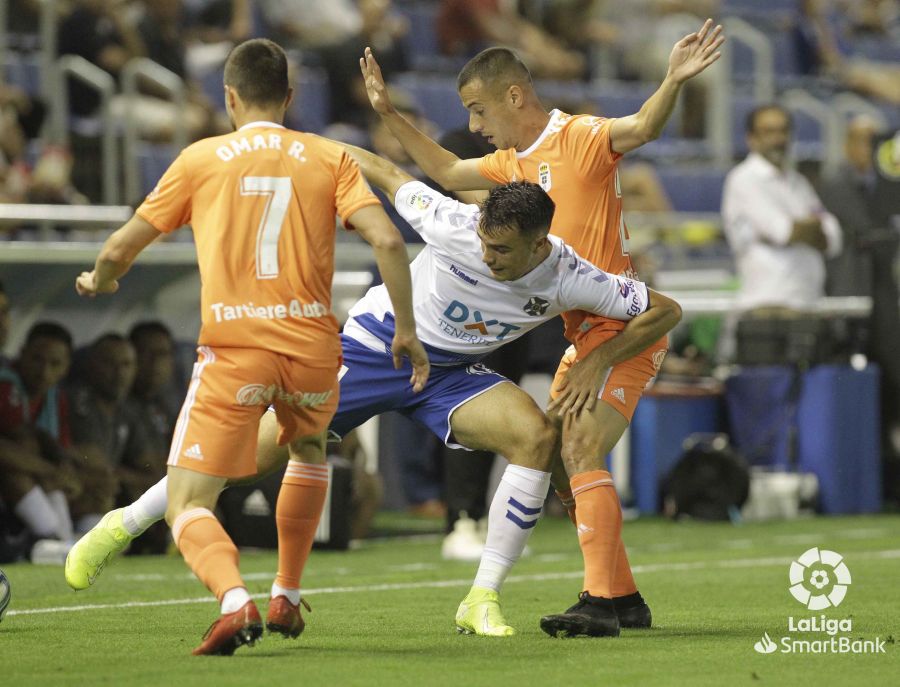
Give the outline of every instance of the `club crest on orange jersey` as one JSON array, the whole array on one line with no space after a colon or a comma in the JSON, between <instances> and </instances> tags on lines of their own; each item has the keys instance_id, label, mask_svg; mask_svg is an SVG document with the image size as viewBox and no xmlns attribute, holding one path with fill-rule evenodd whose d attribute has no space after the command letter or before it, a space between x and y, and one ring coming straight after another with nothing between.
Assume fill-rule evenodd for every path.
<instances>
[{"instance_id":1,"label":"club crest on orange jersey","mask_svg":"<svg viewBox=\"0 0 900 687\"><path fill-rule=\"evenodd\" d=\"M538 168L538 183L545 192L549 192L552 187L552 182L550 166L547 162L541 162Z\"/></svg>"}]
</instances>

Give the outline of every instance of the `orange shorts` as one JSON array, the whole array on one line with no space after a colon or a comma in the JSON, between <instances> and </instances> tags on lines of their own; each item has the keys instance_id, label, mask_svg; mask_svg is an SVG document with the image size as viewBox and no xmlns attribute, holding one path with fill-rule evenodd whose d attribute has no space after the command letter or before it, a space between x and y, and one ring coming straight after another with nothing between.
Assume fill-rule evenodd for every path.
<instances>
[{"instance_id":1,"label":"orange shorts","mask_svg":"<svg viewBox=\"0 0 900 687\"><path fill-rule=\"evenodd\" d=\"M654 379L667 353L667 339L665 337L634 357L622 362L610 369L598 398L614 408L630 422L632 418L638 402L648 384ZM609 332L598 332L593 337L590 332L580 338L577 346L570 346L566 351L555 374L550 393L551 398L556 398L559 393L559 387L568 371L574 364L610 338Z\"/></svg>"},{"instance_id":2,"label":"orange shorts","mask_svg":"<svg viewBox=\"0 0 900 687\"><path fill-rule=\"evenodd\" d=\"M297 438L321 433L326 430L337 408L339 395L338 373L340 361L336 359L334 368L308 368L299 360L257 349L215 348L200 345L188 392L175 428L168 464L215 476L235 478L256 474L256 452L259 421L269 405L274 406L279 426L278 444L284 444Z\"/></svg>"}]
</instances>

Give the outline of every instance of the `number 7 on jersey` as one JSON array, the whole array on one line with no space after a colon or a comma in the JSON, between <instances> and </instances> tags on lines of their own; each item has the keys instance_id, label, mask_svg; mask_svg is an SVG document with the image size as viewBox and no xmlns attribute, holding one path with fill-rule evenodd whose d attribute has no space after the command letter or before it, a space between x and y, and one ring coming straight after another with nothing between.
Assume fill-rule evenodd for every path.
<instances>
[{"instance_id":1,"label":"number 7 on jersey","mask_svg":"<svg viewBox=\"0 0 900 687\"><path fill-rule=\"evenodd\" d=\"M240 195L245 196L266 196L266 202L258 229L256 243L256 265L257 279L274 279L279 275L278 243L292 195L292 186L290 177L242 177L240 181Z\"/></svg>"}]
</instances>

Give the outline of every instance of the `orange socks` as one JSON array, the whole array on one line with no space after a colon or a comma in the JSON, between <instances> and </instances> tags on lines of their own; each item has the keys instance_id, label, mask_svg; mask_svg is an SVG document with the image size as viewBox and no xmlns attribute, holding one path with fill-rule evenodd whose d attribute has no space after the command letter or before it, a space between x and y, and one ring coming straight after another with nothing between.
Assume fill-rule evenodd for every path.
<instances>
[{"instance_id":1,"label":"orange socks","mask_svg":"<svg viewBox=\"0 0 900 687\"><path fill-rule=\"evenodd\" d=\"M631 595L638 591L627 556L624 544L621 537L621 528L620 526L615 572L612 583L612 597L616 598Z\"/></svg>"},{"instance_id":2,"label":"orange socks","mask_svg":"<svg viewBox=\"0 0 900 687\"><path fill-rule=\"evenodd\" d=\"M612 582L612 597L616 598L633 594L637 592L637 587L630 566L624 544L620 535L618 541L618 551L616 559L616 567ZM575 500L571 490L562 492L556 491L557 495L567 510L570 519L577 528L578 524L576 515Z\"/></svg>"},{"instance_id":3,"label":"orange socks","mask_svg":"<svg viewBox=\"0 0 900 687\"><path fill-rule=\"evenodd\" d=\"M605 470L593 470L572 476L570 482L576 503L577 529L585 566L584 589L592 596L610 599L613 595L613 582L615 575L618 554L621 546L621 534L622 520L620 504L610 473Z\"/></svg>"},{"instance_id":4,"label":"orange socks","mask_svg":"<svg viewBox=\"0 0 900 687\"><path fill-rule=\"evenodd\" d=\"M205 508L196 508L184 512L176 518L172 528L174 540L185 561L198 578L221 601L225 592L236 587L245 587L238 568L239 553L236 547L212 512Z\"/></svg>"},{"instance_id":5,"label":"orange socks","mask_svg":"<svg viewBox=\"0 0 900 687\"><path fill-rule=\"evenodd\" d=\"M278 571L274 584L287 589L298 589L303 569L311 551L314 535L320 521L328 484L328 469L326 465L314 465L290 461L283 479L276 506L276 520L278 532L279 550Z\"/></svg>"}]
</instances>

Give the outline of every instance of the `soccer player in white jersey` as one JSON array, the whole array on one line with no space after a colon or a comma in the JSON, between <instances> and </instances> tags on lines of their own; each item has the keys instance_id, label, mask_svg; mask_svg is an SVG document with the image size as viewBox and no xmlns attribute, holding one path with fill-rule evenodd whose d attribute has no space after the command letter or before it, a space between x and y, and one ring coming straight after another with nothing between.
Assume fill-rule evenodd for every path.
<instances>
[{"instance_id":1,"label":"soccer player in white jersey","mask_svg":"<svg viewBox=\"0 0 900 687\"><path fill-rule=\"evenodd\" d=\"M453 201L416 180L392 164L363 150L352 150L368 180L392 198L399 212L427 243L411 266L417 332L427 351L433 370L424 391L413 394L407 369L395 370L390 349L394 316L384 286L373 287L351 309L342 337L344 364L340 385L340 403L330 430L340 436L377 414L394 410L420 421L450 446L503 454L509 461L489 510L487 543L472 589L455 616L459 632L506 637L516 631L504 622L497 594L508 572L521 553L540 514L551 481L550 466L557 432L532 399L512 382L477 362L488 353L562 312L579 309L629 322L618 336L643 346L657 340L678 322L681 308L673 301L647 288L643 283L605 273L579 257L567 244L547 234L554 212L553 200L536 184L518 181L494 188L481 207ZM160 517L165 509L165 489L159 483L123 512L124 531L92 530L72 549L82 575L68 582L75 588L87 588L111 556ZM258 457L259 474L266 474L286 461L282 451L267 439L274 429L267 416L261 424Z\"/></svg>"}]
</instances>

